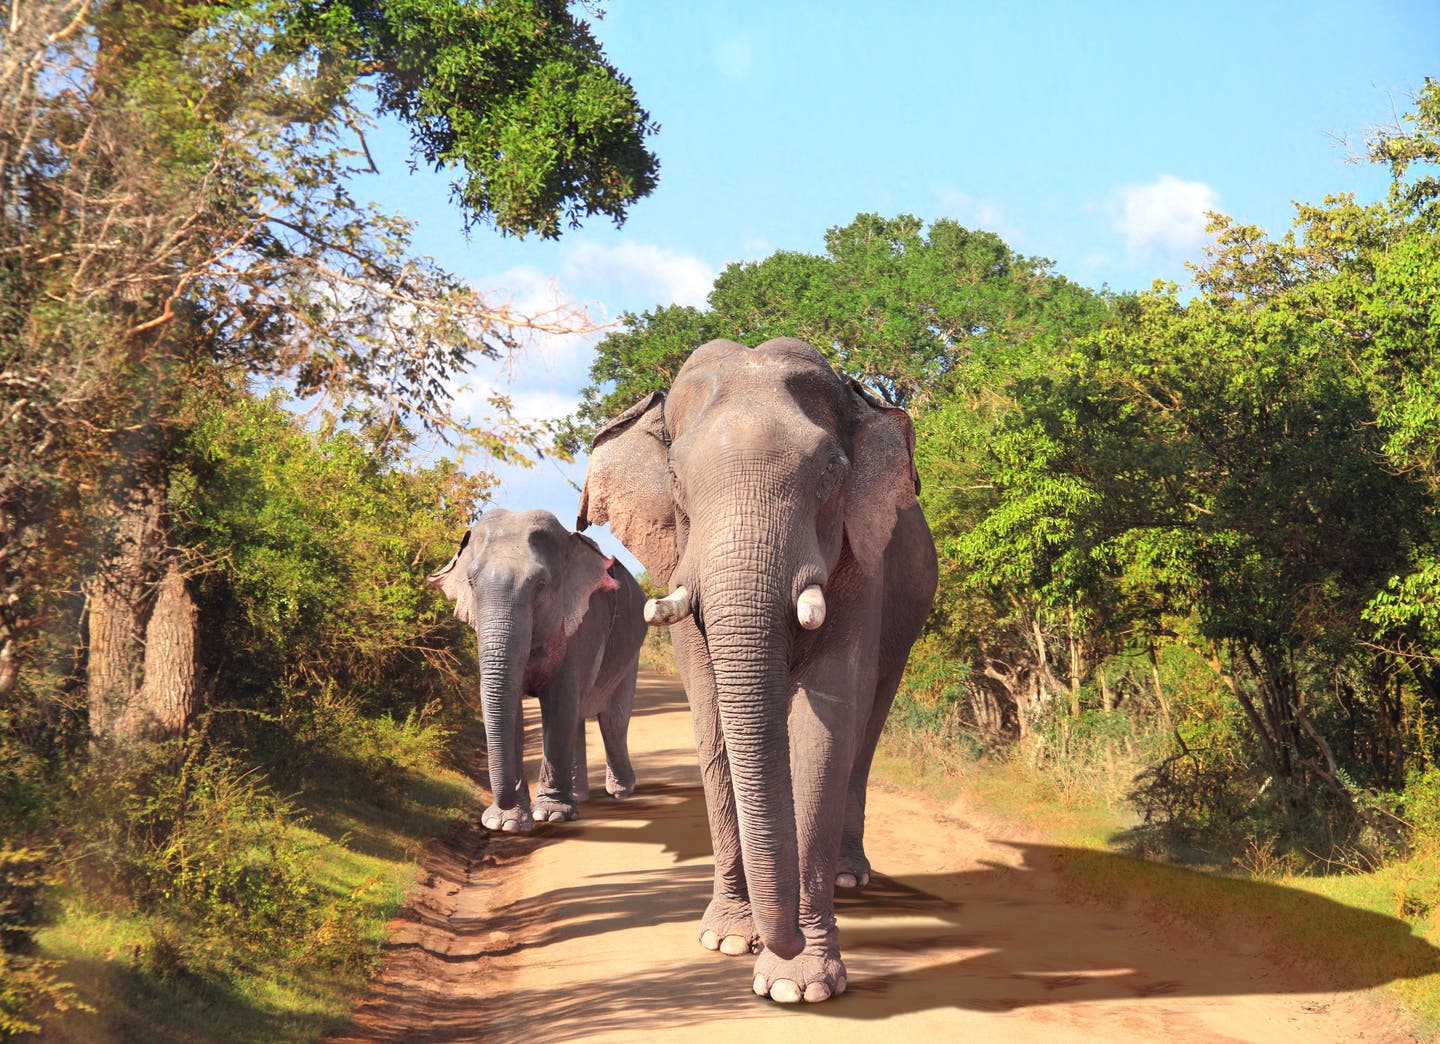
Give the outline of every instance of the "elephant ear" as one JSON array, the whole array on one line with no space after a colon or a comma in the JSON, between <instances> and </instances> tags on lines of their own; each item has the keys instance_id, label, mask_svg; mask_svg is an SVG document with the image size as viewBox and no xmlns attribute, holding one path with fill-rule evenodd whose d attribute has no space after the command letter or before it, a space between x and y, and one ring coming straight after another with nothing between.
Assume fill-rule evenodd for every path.
<instances>
[{"instance_id":1,"label":"elephant ear","mask_svg":"<svg viewBox=\"0 0 1440 1044\"><path fill-rule=\"evenodd\" d=\"M467 625L474 626L475 621L472 595L466 579L469 567L473 558L473 551L471 547L472 531L467 531L449 562L440 570L427 576L426 581L440 588L446 598L455 604L454 615Z\"/></svg>"},{"instance_id":2,"label":"elephant ear","mask_svg":"<svg viewBox=\"0 0 1440 1044\"><path fill-rule=\"evenodd\" d=\"M664 428L664 394L656 391L625 411L599 431L592 445L576 528L583 531L591 524L609 523L615 536L640 560L655 583L668 583L678 561L675 513L668 472L668 437Z\"/></svg>"},{"instance_id":3,"label":"elephant ear","mask_svg":"<svg viewBox=\"0 0 1440 1044\"><path fill-rule=\"evenodd\" d=\"M564 564L560 595L564 608L563 631L567 639L573 635L583 620L592 596L597 592L616 591L620 586L612 572L616 559L605 554L593 540L575 532L571 535L570 560Z\"/></svg>"},{"instance_id":4,"label":"elephant ear","mask_svg":"<svg viewBox=\"0 0 1440 1044\"><path fill-rule=\"evenodd\" d=\"M878 570L900 514L915 502L921 484L914 462L915 438L913 424L905 411L882 402L856 381L846 378L855 404L857 421L852 438L851 466L844 521L845 534L853 555L867 574Z\"/></svg>"}]
</instances>

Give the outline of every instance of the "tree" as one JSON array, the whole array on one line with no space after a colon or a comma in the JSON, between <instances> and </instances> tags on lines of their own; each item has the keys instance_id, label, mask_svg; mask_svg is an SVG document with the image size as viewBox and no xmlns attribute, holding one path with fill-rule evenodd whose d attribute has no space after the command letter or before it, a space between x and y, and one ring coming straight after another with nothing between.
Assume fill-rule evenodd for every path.
<instances>
[{"instance_id":1,"label":"tree","mask_svg":"<svg viewBox=\"0 0 1440 1044\"><path fill-rule=\"evenodd\" d=\"M1007 386L1016 407L1000 418L982 511L955 543L961 588L982 586L993 606L1039 604L1101 621L1117 642L1186 642L1210 665L1242 715L1259 764L1247 800L1257 801L1264 776L1291 820L1316 807L1358 813L1357 788L1398 789L1410 759L1435 757L1426 722L1435 712L1434 558L1436 543L1433 302L1439 300L1434 177L1403 180L1410 163L1433 160L1437 87L1427 82L1411 134L1381 134L1372 154L1392 160L1397 179L1387 200L1364 206L1345 195L1298 207L1295 227L1278 238L1215 215L1215 244L1196 273L1197 297L1185 302L1175 286L1159 286L1122 307L1115 322L1051 359L1050 372L1024 375Z\"/></svg>"},{"instance_id":2,"label":"tree","mask_svg":"<svg viewBox=\"0 0 1440 1044\"><path fill-rule=\"evenodd\" d=\"M974 716L994 733L1023 733L1048 704L1048 693L1061 689L1077 694L1081 657L1050 656L1054 638L1045 634L1046 603L1032 594L1016 594L1031 578L1028 571L996 595L969 576L977 567L958 550L965 534L993 507L1001 424L1015 409L1014 382L1047 372L1081 338L1110 320L1115 303L1055 274L1049 261L1017 255L995 234L941 219L928 226L910 214L891 218L861 213L850 224L827 231L823 256L783 251L758 262L730 264L715 282L706 312L677 306L623 317L624 328L601 340L580 409L568 421L565 438L572 450L582 449L600 425L648 392L664 388L694 347L717 336L754 344L775 336L795 336L815 344L838 369L915 415L925 508L941 552L942 592L930 630L945 650L966 662ZM1073 599L1066 620L1066 650L1077 650L1097 632L1077 616Z\"/></svg>"},{"instance_id":3,"label":"tree","mask_svg":"<svg viewBox=\"0 0 1440 1044\"><path fill-rule=\"evenodd\" d=\"M909 214L890 219L861 213L849 225L828 230L825 255L780 251L761 261L730 264L717 279L706 311L674 307L623 317L624 329L601 340L579 411L570 419L568 439L573 449L587 443L601 424L647 392L665 385L692 349L719 336L754 345L771 337L794 336L816 345L840 371L860 380L892 404L923 409L941 400L970 360L1006 351L1040 333L1062 331L1065 337L1092 327L1103 310L1094 295L1051 271L1050 261L1016 255L993 233L965 228L947 219L929 226Z\"/></svg>"},{"instance_id":4,"label":"tree","mask_svg":"<svg viewBox=\"0 0 1440 1044\"><path fill-rule=\"evenodd\" d=\"M422 160L459 171L455 192L467 222L493 221L503 233L552 235L590 214L619 218L654 186L656 162L643 143L655 127L583 24L555 0L341 2L234 0L225 3L60 1L16 6L0 41L0 350L6 449L0 480L0 696L14 689L25 650L58 603L53 593L88 570L92 726L98 736L151 715L130 712L146 685L143 655L160 594L175 603L160 615L172 625L189 611L185 568L169 517L169 477L187 386L220 386L231 372L361 408L360 422L445 427L498 452L509 452L527 433L504 424L462 431L446 414L449 377L473 357L505 351L523 326L566 325L568 316L526 317L493 307L457 279L409 250L410 224L354 200L349 179L373 167L365 142L368 103L409 123ZM169 680L149 691L171 691L194 652L170 642Z\"/></svg>"}]
</instances>

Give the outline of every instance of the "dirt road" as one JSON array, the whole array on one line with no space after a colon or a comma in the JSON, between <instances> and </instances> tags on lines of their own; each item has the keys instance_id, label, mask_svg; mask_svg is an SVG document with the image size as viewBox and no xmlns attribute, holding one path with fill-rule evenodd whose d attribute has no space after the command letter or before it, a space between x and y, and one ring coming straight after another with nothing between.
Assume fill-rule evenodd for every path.
<instances>
[{"instance_id":1,"label":"dirt road","mask_svg":"<svg viewBox=\"0 0 1440 1044\"><path fill-rule=\"evenodd\" d=\"M1295 971L1266 964L1250 939L1198 945L1141 916L1077 901L1060 890L1053 867L1066 851L1035 844L996 841L964 822L962 809L937 810L917 795L881 788L870 797L867 846L879 876L865 892L842 898L837 909L850 990L823 1005L781 1006L751 994L752 957L729 958L701 949L695 935L709 893L711 869L705 814L683 694L672 680L643 675L630 740L640 785L631 801L614 803L597 785L579 823L541 826L530 837L490 836L477 825L432 851L408 915L394 925L386 967L343 1040L386 1041L863 1041L1135 1041L1380 1042L1409 1040L1397 1018L1357 991L1374 983L1340 980L1351 992L1312 988ZM603 779L598 734L592 736L592 779Z\"/></svg>"}]
</instances>

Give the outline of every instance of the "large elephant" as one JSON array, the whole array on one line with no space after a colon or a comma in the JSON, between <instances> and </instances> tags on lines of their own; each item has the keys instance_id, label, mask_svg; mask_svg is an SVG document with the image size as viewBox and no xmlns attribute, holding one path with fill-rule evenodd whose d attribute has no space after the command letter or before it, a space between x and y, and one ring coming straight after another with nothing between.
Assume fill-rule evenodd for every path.
<instances>
[{"instance_id":1,"label":"large elephant","mask_svg":"<svg viewBox=\"0 0 1440 1044\"><path fill-rule=\"evenodd\" d=\"M916 499L912 425L904 411L885 406L854 382L839 378L814 347L795 339L775 339L754 349L719 339L694 350L667 394L654 393L609 423L594 440L577 528L605 521L671 594L646 605L646 619L669 625L693 717L716 862L713 896L699 926L702 946L732 955L758 951L754 989L780 1002L824 1000L847 986L833 910L833 887L865 884L871 869L862 847L866 788L873 753L909 653L933 600L938 570L933 541Z\"/></svg>"},{"instance_id":2,"label":"large elephant","mask_svg":"<svg viewBox=\"0 0 1440 1044\"><path fill-rule=\"evenodd\" d=\"M607 758L607 791L616 798L628 797L636 783L626 745L640 651L645 635L642 590L626 568L602 552L591 539L566 529L549 511L533 510L516 513L498 509L482 514L447 565L427 578L455 603L455 615L476 629L493 804L481 816L486 827L507 832L528 832L536 821L566 821L578 818L577 803L588 797L584 722L597 716ZM543 759L533 808L524 774L521 698L535 695L541 704Z\"/></svg>"}]
</instances>

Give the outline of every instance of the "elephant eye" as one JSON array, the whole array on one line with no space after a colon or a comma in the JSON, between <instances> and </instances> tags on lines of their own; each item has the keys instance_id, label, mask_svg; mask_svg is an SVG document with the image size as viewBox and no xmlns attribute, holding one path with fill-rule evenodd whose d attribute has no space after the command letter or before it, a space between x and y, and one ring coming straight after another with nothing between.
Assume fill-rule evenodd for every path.
<instances>
[{"instance_id":1,"label":"elephant eye","mask_svg":"<svg viewBox=\"0 0 1440 1044\"><path fill-rule=\"evenodd\" d=\"M817 499L823 503L829 500L837 493L845 478L848 468L847 462L841 458L833 459L822 473L818 482L816 491Z\"/></svg>"},{"instance_id":2,"label":"elephant eye","mask_svg":"<svg viewBox=\"0 0 1440 1044\"><path fill-rule=\"evenodd\" d=\"M674 469L673 461L667 464L670 492L676 507L681 514L688 517L688 511L684 496L683 487Z\"/></svg>"}]
</instances>

